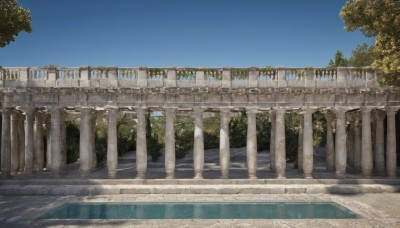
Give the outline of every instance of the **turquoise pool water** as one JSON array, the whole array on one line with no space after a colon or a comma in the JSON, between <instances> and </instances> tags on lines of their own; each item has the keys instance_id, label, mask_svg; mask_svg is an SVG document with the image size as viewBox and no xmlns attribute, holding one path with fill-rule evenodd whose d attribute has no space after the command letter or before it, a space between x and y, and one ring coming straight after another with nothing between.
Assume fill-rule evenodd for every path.
<instances>
[{"instance_id":1,"label":"turquoise pool water","mask_svg":"<svg viewBox=\"0 0 400 228\"><path fill-rule=\"evenodd\" d=\"M209 202L171 203L82 203L67 203L46 213L39 218L42 219L348 219L359 218L359 216L348 209L334 202L263 202L221 203Z\"/></svg>"}]
</instances>

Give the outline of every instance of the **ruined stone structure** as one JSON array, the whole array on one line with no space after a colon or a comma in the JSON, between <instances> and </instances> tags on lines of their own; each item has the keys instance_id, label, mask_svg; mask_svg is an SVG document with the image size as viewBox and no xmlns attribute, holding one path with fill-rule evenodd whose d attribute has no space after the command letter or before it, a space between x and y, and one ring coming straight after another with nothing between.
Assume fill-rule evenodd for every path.
<instances>
[{"instance_id":1,"label":"ruined stone structure","mask_svg":"<svg viewBox=\"0 0 400 228\"><path fill-rule=\"evenodd\" d=\"M400 106L400 89L378 86L379 75L370 68L237 68L148 68L86 67L72 68L56 67L39 68L7 67L0 70L0 95L2 115L1 150L1 174L5 177L19 173L30 174L45 167L58 176L66 167L66 140L65 121L72 115L80 115L80 174L86 177L96 165L94 141L95 115L103 114L108 118L107 164L109 178L115 178L118 163L116 118L119 112L135 112L137 116L137 145L136 158L137 179L146 178L147 160L145 115L150 111L160 111L166 114L165 159L166 179L174 179L175 157L174 118L177 112L193 112L195 121L194 142L194 178L202 178L204 159L203 112L220 112L221 119L220 138L220 156L221 178L229 178L230 158L229 121L231 113L243 108L247 111L248 122L247 139L247 165L249 178L256 178L257 161L256 112L269 112L271 119L271 172L276 172L277 178L285 178L286 157L285 152L285 112L297 112L300 118L299 155L299 168L307 179L313 177L313 143L312 114L319 109L325 112L327 121L327 168L341 178L346 172L346 167L350 165L360 170L365 177L376 175L396 176L396 157L395 116ZM47 154L44 154L43 135L47 138ZM384 122L387 117L387 132L385 141Z\"/></svg>"}]
</instances>

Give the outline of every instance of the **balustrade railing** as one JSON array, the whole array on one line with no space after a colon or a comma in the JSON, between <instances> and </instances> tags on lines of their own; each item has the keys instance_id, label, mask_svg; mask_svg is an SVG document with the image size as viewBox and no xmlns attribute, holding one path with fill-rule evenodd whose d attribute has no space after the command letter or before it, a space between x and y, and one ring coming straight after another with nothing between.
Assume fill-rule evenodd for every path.
<instances>
[{"instance_id":1,"label":"balustrade railing","mask_svg":"<svg viewBox=\"0 0 400 228\"><path fill-rule=\"evenodd\" d=\"M192 87L196 86L196 69L192 68L186 68L184 69L177 69L176 74L176 81L177 87Z\"/></svg>"},{"instance_id":2,"label":"balustrade railing","mask_svg":"<svg viewBox=\"0 0 400 228\"><path fill-rule=\"evenodd\" d=\"M283 67L249 68L139 68L95 67L31 67L29 68L9 67L0 68L0 87L93 87L112 88L119 87L123 88L144 87L211 87L216 88L220 87L225 88L264 88L287 87L310 88L359 87L374 87L379 86L376 72L369 67L359 68L347 67L331 68L287 68Z\"/></svg>"},{"instance_id":3,"label":"balustrade railing","mask_svg":"<svg viewBox=\"0 0 400 228\"><path fill-rule=\"evenodd\" d=\"M204 85L207 87L221 87L222 81L222 69L205 69L204 72Z\"/></svg>"}]
</instances>

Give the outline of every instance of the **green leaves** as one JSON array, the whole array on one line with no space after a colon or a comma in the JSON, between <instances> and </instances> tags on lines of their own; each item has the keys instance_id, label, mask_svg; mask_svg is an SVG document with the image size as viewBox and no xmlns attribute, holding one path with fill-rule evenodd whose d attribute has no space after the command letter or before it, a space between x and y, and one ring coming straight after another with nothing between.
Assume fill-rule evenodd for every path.
<instances>
[{"instance_id":1,"label":"green leaves","mask_svg":"<svg viewBox=\"0 0 400 228\"><path fill-rule=\"evenodd\" d=\"M32 31L31 26L31 18L29 9L25 9L17 4L17 0L0 0L0 47L4 47L15 40L15 37L19 35L17 34L22 31L30 32Z\"/></svg>"},{"instance_id":2,"label":"green leaves","mask_svg":"<svg viewBox=\"0 0 400 228\"><path fill-rule=\"evenodd\" d=\"M400 0L348 0L345 5L341 10L340 15L345 23L345 29L348 31L353 31L359 29L366 37L375 37L375 44L371 51L374 59L372 65L376 69L380 70L384 73L382 83L388 85L395 85L400 86Z\"/></svg>"}]
</instances>

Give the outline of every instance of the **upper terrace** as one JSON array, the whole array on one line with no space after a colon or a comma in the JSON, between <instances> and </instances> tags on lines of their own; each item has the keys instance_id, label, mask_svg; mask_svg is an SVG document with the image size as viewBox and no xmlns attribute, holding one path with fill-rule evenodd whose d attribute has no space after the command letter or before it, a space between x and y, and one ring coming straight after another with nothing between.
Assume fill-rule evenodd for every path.
<instances>
[{"instance_id":1,"label":"upper terrace","mask_svg":"<svg viewBox=\"0 0 400 228\"><path fill-rule=\"evenodd\" d=\"M284 87L303 88L368 88L379 87L379 74L370 67L358 68L349 67L325 68L297 68L277 67L255 68L257 67L243 68L232 68L228 67L220 68L205 68L201 67L191 68L168 67L164 68L130 67L86 67L3 67L0 71L0 88L24 88L39 87L60 88L71 87L94 88L98 87L103 88L125 88L180 87L249 88L280 88Z\"/></svg>"}]
</instances>

